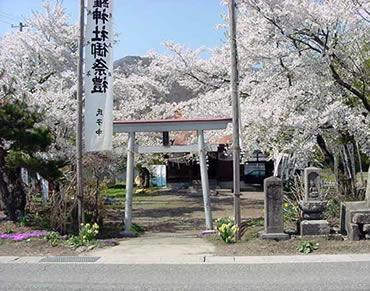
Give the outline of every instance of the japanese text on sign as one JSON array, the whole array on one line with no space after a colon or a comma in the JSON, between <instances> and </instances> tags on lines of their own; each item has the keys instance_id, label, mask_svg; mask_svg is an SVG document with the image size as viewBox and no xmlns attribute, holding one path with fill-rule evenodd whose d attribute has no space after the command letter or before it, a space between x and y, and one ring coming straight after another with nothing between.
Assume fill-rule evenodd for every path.
<instances>
[{"instance_id":1,"label":"japanese text on sign","mask_svg":"<svg viewBox=\"0 0 370 291\"><path fill-rule=\"evenodd\" d=\"M86 98L85 117L85 147L86 151L90 151L111 150L112 128L113 120L112 116L113 102L112 90L113 83L112 72L113 68L112 27L112 12L113 0L88 0L86 30L86 39L85 54L86 58L85 67L85 94Z\"/></svg>"}]
</instances>

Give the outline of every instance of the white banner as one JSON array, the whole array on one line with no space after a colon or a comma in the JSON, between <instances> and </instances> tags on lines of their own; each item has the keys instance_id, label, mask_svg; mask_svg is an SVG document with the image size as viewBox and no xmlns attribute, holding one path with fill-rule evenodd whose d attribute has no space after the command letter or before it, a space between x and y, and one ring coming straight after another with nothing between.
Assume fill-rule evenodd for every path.
<instances>
[{"instance_id":1,"label":"white banner","mask_svg":"<svg viewBox=\"0 0 370 291\"><path fill-rule=\"evenodd\" d=\"M88 0L85 39L85 76L84 81L85 87L85 152L112 150L113 120L113 23L112 17L113 9L113 0Z\"/></svg>"}]
</instances>

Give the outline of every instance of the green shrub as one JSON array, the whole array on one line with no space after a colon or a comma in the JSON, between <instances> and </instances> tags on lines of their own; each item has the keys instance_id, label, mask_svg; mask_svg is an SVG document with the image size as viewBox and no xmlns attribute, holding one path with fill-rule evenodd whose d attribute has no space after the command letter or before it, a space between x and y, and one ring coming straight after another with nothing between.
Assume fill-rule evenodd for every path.
<instances>
[{"instance_id":1,"label":"green shrub","mask_svg":"<svg viewBox=\"0 0 370 291\"><path fill-rule=\"evenodd\" d=\"M32 215L28 214L24 215L26 216L21 217L19 224L23 227L24 226L31 226L33 221Z\"/></svg>"},{"instance_id":2,"label":"green shrub","mask_svg":"<svg viewBox=\"0 0 370 291\"><path fill-rule=\"evenodd\" d=\"M37 223L39 227L39 228L44 229L51 229L51 225L50 218L45 216L41 217L40 216L38 220Z\"/></svg>"},{"instance_id":3,"label":"green shrub","mask_svg":"<svg viewBox=\"0 0 370 291\"><path fill-rule=\"evenodd\" d=\"M144 233L144 228L141 226L137 224L133 223L132 222L131 231L132 231L138 234L140 234Z\"/></svg>"},{"instance_id":4,"label":"green shrub","mask_svg":"<svg viewBox=\"0 0 370 291\"><path fill-rule=\"evenodd\" d=\"M81 223L81 229L78 235L77 236L73 236L68 240L68 244L73 247L86 246L92 245L96 243L96 235L100 232L98 231L99 227L98 224L94 223L93 225L86 223L85 225Z\"/></svg>"},{"instance_id":5,"label":"green shrub","mask_svg":"<svg viewBox=\"0 0 370 291\"><path fill-rule=\"evenodd\" d=\"M61 236L58 232L50 231L52 232L48 232L45 238L47 240L48 240L53 247L57 245L58 245L58 244L61 240Z\"/></svg>"},{"instance_id":6,"label":"green shrub","mask_svg":"<svg viewBox=\"0 0 370 291\"><path fill-rule=\"evenodd\" d=\"M6 234L11 234L15 232L10 228L8 226L4 232Z\"/></svg>"},{"instance_id":7,"label":"green shrub","mask_svg":"<svg viewBox=\"0 0 370 291\"><path fill-rule=\"evenodd\" d=\"M231 243L235 242L235 236L238 230L237 226L235 225L234 224L234 219L231 217L223 217L225 218L220 218L215 221L216 225L216 230L221 238L225 243Z\"/></svg>"},{"instance_id":8,"label":"green shrub","mask_svg":"<svg viewBox=\"0 0 370 291\"><path fill-rule=\"evenodd\" d=\"M308 254L318 249L319 245L318 243L315 243L311 241L300 241L300 242L296 249L300 252L306 254Z\"/></svg>"},{"instance_id":9,"label":"green shrub","mask_svg":"<svg viewBox=\"0 0 370 291\"><path fill-rule=\"evenodd\" d=\"M299 217L301 212L299 206L294 204L291 202L285 202L283 205L283 216L284 222L296 221Z\"/></svg>"},{"instance_id":10,"label":"green shrub","mask_svg":"<svg viewBox=\"0 0 370 291\"><path fill-rule=\"evenodd\" d=\"M339 218L340 214L340 206L341 202L339 198L333 197L334 198L329 198L327 202L326 216L330 219L337 218Z\"/></svg>"}]
</instances>

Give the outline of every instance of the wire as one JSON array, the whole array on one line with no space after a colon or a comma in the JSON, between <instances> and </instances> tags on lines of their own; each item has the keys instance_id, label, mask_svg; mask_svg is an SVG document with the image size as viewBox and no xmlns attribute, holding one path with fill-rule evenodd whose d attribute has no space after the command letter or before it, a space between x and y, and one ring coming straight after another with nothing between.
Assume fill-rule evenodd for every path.
<instances>
[{"instance_id":1,"label":"wire","mask_svg":"<svg viewBox=\"0 0 370 291\"><path fill-rule=\"evenodd\" d=\"M12 25L11 23L0 19L0 22L7 24Z\"/></svg>"},{"instance_id":2,"label":"wire","mask_svg":"<svg viewBox=\"0 0 370 291\"><path fill-rule=\"evenodd\" d=\"M2 16L8 18L10 20L15 21L19 21L20 18L18 17L16 17L10 14L0 11L0 16Z\"/></svg>"}]
</instances>

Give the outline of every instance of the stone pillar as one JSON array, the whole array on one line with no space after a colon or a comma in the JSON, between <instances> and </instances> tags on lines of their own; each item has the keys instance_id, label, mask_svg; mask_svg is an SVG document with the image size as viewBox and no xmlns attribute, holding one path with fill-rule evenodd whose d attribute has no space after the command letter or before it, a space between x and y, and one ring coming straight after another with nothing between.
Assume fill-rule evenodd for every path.
<instances>
[{"instance_id":1,"label":"stone pillar","mask_svg":"<svg viewBox=\"0 0 370 291\"><path fill-rule=\"evenodd\" d=\"M264 180L264 208L265 212L264 223L264 230L258 234L261 239L267 239L280 240L289 239L289 234L284 233L283 210L283 199L282 182L280 178L274 177L270 177Z\"/></svg>"},{"instance_id":2,"label":"stone pillar","mask_svg":"<svg viewBox=\"0 0 370 291\"><path fill-rule=\"evenodd\" d=\"M321 189L321 184L320 169L311 167L305 169L304 173L304 177L305 193L304 200L299 201L299 205L302 211L303 220L300 221L298 225L299 227L297 232L302 236L307 235L326 235L330 233L329 223L324 219L324 215L323 211L327 208L327 202L323 200Z\"/></svg>"}]
</instances>

